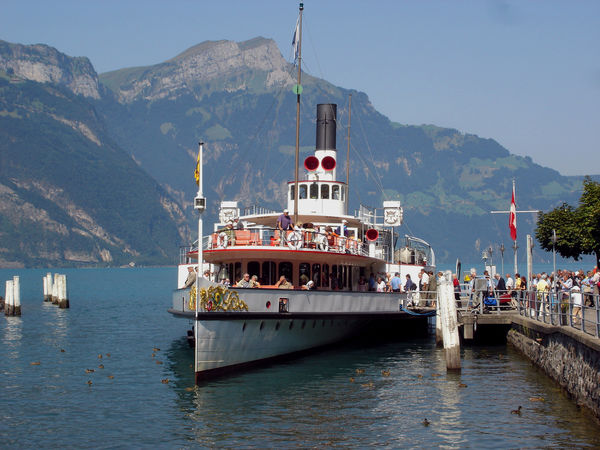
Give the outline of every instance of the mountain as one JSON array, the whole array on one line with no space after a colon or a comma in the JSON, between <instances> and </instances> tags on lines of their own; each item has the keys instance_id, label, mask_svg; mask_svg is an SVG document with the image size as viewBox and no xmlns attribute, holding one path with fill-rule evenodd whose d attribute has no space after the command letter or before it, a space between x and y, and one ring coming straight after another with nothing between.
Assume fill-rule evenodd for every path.
<instances>
[{"instance_id":1,"label":"mountain","mask_svg":"<svg viewBox=\"0 0 600 450\"><path fill-rule=\"evenodd\" d=\"M214 219L219 200L235 199L248 206L258 203L277 209L284 205L284 182L293 179L293 150L295 138L295 67L286 62L272 40L258 38L240 43L226 41L204 42L161 64L100 74L100 82L113 91L114 101L106 97L95 103L120 145L189 210L195 188L191 178L198 140L205 141L205 191ZM406 226L399 233L420 236L432 243L442 261L452 261L457 257L478 261L483 249L503 243L509 247L508 216L491 215L490 210L508 210L513 177L517 183L518 209L544 210L564 202L576 202L581 190L581 178L561 176L557 171L537 165L529 158L514 155L493 140L430 125L413 126L394 123L376 111L365 93L344 89L304 74L301 113L301 151L305 155L314 148L314 116L317 103L338 103L338 124L339 174L345 174L346 125L348 114L348 96L352 93L351 161L350 174L352 209L358 208L359 203L379 207L384 199L400 199L404 205ZM519 236L533 232L534 215L518 215Z\"/></svg>"},{"instance_id":2,"label":"mountain","mask_svg":"<svg viewBox=\"0 0 600 450\"><path fill-rule=\"evenodd\" d=\"M181 210L164 189L134 162L131 157L115 144L89 99L101 98L97 75L86 58L71 58L44 45L24 46L0 42L0 266L12 266L157 264L171 264L176 261L177 251L175 246L188 232Z\"/></svg>"},{"instance_id":3,"label":"mountain","mask_svg":"<svg viewBox=\"0 0 600 450\"><path fill-rule=\"evenodd\" d=\"M162 63L153 66L129 68L97 75L87 58L71 58L45 45L25 46L0 42L0 264L123 264L130 261L147 264L174 262L177 245L189 242L197 217L191 205L196 189L193 177L198 141L205 141L204 191L209 205L204 220L214 221L220 200L238 200L243 207L257 204L279 210L285 203L285 182L293 178L295 127L295 67L285 61L273 40L258 37L245 42L217 41L201 43ZM406 125L393 122L376 111L365 93L341 88L303 73L300 136L302 158L314 149L316 104L338 103L338 172L344 180L348 95L352 94L350 186L350 211L362 204L380 208L383 200L401 199L404 209L405 224L398 233L415 235L429 241L437 251L438 261L479 260L483 248L509 243L507 216L491 215L490 210L505 210L509 207L512 178L516 179L518 209L546 210L565 201L575 205L581 192L581 177L567 177L510 152L495 141L432 125ZM519 243L534 227L534 215L518 215Z\"/></svg>"}]
</instances>

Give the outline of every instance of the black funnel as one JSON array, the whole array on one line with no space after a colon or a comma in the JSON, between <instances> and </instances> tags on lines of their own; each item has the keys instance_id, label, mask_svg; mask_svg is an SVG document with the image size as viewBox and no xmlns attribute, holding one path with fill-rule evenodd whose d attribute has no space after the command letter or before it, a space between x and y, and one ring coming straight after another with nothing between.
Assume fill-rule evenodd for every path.
<instances>
[{"instance_id":1,"label":"black funnel","mask_svg":"<svg viewBox=\"0 0 600 450\"><path fill-rule=\"evenodd\" d=\"M337 106L336 104L317 104L316 137L316 150L336 150L336 128Z\"/></svg>"}]
</instances>

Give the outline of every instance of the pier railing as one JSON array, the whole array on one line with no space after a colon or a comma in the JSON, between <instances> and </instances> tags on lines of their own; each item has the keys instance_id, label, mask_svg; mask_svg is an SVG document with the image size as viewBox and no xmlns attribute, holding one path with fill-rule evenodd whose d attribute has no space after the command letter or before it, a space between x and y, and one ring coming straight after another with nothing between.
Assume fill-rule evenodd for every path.
<instances>
[{"instance_id":1,"label":"pier railing","mask_svg":"<svg viewBox=\"0 0 600 450\"><path fill-rule=\"evenodd\" d=\"M570 291L553 292L519 291L516 298L519 314L541 322L554 325L571 327L593 336L600 337L600 299L598 294L580 291L575 289Z\"/></svg>"}]
</instances>

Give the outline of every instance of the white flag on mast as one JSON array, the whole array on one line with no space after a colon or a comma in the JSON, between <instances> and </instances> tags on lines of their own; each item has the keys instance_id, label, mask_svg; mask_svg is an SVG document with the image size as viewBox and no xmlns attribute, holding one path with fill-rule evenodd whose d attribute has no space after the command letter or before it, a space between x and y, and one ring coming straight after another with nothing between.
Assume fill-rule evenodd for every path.
<instances>
[{"instance_id":1,"label":"white flag on mast","mask_svg":"<svg viewBox=\"0 0 600 450\"><path fill-rule=\"evenodd\" d=\"M298 57L299 44L300 28L300 16L298 16L298 17L293 37L292 44L292 49L294 56L294 65L297 61Z\"/></svg>"}]
</instances>

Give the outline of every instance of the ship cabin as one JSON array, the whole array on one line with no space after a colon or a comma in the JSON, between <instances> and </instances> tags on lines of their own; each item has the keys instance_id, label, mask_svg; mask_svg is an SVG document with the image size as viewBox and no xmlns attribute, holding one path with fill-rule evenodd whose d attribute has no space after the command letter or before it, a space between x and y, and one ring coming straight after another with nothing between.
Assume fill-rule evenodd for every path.
<instances>
[{"instance_id":1,"label":"ship cabin","mask_svg":"<svg viewBox=\"0 0 600 450\"><path fill-rule=\"evenodd\" d=\"M262 288L274 288L282 275L298 290L310 280L314 281L314 289L356 291L364 289L363 280L367 282L371 274L385 276L386 270L398 270L403 263L423 268L427 263L426 252L414 248L407 242L401 253L395 252L394 228L402 223L402 209L399 201L384 202L383 215L377 217L376 210L361 206L357 214L348 215L348 185L336 179L336 104L317 105L317 138L315 153L304 160L305 172L301 180L287 182L286 209L293 221L296 198L298 202L297 219L293 230L279 231L276 225L278 217L284 212L253 208L241 214L237 202L225 201L220 204L219 221L210 235L202 238L204 270L211 270L211 281L222 282L227 279L234 286L246 272L251 276L256 275ZM182 253L182 264L197 258L197 249L189 248ZM185 270L180 270L180 278L186 275Z\"/></svg>"}]
</instances>

